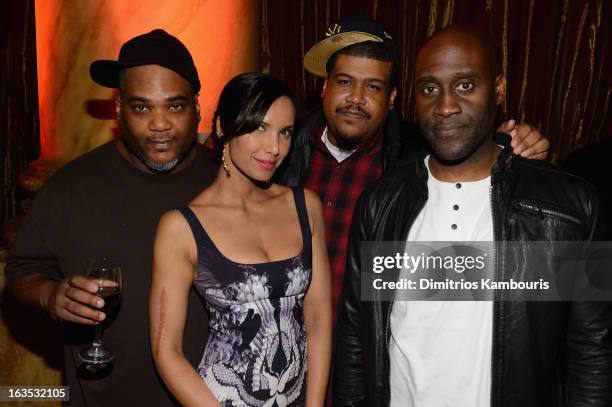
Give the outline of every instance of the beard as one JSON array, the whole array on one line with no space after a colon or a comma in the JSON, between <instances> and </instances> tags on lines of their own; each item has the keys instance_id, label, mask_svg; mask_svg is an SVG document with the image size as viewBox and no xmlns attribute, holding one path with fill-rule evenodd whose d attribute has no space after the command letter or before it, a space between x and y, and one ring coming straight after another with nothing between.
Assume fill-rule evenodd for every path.
<instances>
[{"instance_id":1,"label":"beard","mask_svg":"<svg viewBox=\"0 0 612 407\"><path fill-rule=\"evenodd\" d=\"M123 121L121 115L118 116L118 123L121 134L121 140L126 149L151 171L158 174L164 174L169 173L174 170L187 155L195 143L195 138L191 145L185 152L169 162L163 163L158 162L147 157L145 155L134 140L134 138L128 128Z\"/></svg>"},{"instance_id":2,"label":"beard","mask_svg":"<svg viewBox=\"0 0 612 407\"><path fill-rule=\"evenodd\" d=\"M141 162L151 170L155 172L162 173L170 172L178 165L180 161L178 157L166 163L159 163L141 155L137 158L139 158Z\"/></svg>"},{"instance_id":3,"label":"beard","mask_svg":"<svg viewBox=\"0 0 612 407\"><path fill-rule=\"evenodd\" d=\"M468 159L491 137L495 124L495 114L497 107L494 100L491 101L479 121L471 115L462 120L458 119L447 119L436 123L430 119L423 123L419 122L424 137L429 147L431 153L438 161L447 165L453 165L462 163ZM448 126L452 131L444 131L437 126Z\"/></svg>"},{"instance_id":4,"label":"beard","mask_svg":"<svg viewBox=\"0 0 612 407\"><path fill-rule=\"evenodd\" d=\"M354 136L349 136L349 135L337 130L333 131L333 139L337 147L342 150L354 150L358 148L362 141L363 136L361 135Z\"/></svg>"},{"instance_id":5,"label":"beard","mask_svg":"<svg viewBox=\"0 0 612 407\"><path fill-rule=\"evenodd\" d=\"M359 105L348 104L344 106L338 107L334 110L334 116L330 117L326 117L327 125L329 131L328 136L333 139L333 143L339 148L343 150L354 150L369 139L371 135L368 134L368 124L364 124L361 130L352 129L352 132L343 131L342 121L346 120L346 118L341 117L342 114L350 112L350 113L362 116L362 120L369 122L372 120L372 114Z\"/></svg>"}]
</instances>

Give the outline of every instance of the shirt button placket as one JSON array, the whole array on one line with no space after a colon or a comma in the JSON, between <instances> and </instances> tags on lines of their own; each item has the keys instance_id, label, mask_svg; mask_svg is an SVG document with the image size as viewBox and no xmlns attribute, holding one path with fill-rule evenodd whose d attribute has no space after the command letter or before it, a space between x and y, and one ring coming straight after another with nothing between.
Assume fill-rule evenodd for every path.
<instances>
[{"instance_id":1,"label":"shirt button placket","mask_svg":"<svg viewBox=\"0 0 612 407\"><path fill-rule=\"evenodd\" d=\"M453 230L457 230L458 226L456 223L452 223L454 224L451 224L451 229ZM457 190L460 190L462 188L462 184L460 183L456 183L455 186ZM459 207L458 203L453 205L453 210L456 211L458 211Z\"/></svg>"}]
</instances>

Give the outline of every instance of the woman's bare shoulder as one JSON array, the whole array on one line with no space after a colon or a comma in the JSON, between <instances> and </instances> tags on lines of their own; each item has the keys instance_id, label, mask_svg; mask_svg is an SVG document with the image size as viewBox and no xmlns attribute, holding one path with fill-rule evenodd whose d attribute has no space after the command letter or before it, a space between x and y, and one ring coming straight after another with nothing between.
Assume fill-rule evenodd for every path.
<instances>
[{"instance_id":1,"label":"woman's bare shoulder","mask_svg":"<svg viewBox=\"0 0 612 407\"><path fill-rule=\"evenodd\" d=\"M203 207L215 201L214 200L217 195L216 189L213 190L213 186L209 186L203 190L187 204L191 209L195 208Z\"/></svg>"},{"instance_id":2,"label":"woman's bare shoulder","mask_svg":"<svg viewBox=\"0 0 612 407\"><path fill-rule=\"evenodd\" d=\"M178 209L174 209L167 212L162 215L159 221L158 228L158 233L170 234L176 236L180 236L180 234L185 233L189 231L189 227L188 223L186 219Z\"/></svg>"}]
</instances>

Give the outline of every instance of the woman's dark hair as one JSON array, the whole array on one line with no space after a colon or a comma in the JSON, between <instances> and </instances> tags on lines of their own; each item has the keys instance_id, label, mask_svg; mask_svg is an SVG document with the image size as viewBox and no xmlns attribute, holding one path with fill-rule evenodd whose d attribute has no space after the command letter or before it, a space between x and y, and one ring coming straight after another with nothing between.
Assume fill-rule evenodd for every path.
<instances>
[{"instance_id":1,"label":"woman's dark hair","mask_svg":"<svg viewBox=\"0 0 612 407\"><path fill-rule=\"evenodd\" d=\"M237 75L226 84L220 95L216 111L213 116L211 136L215 144L217 158L222 157L223 143L230 139L256 130L262 122L270 106L281 96L286 96L293 100L292 93L286 84L273 76L251 72ZM219 118L220 126L220 131L223 135L223 141L218 137L217 118Z\"/></svg>"}]
</instances>

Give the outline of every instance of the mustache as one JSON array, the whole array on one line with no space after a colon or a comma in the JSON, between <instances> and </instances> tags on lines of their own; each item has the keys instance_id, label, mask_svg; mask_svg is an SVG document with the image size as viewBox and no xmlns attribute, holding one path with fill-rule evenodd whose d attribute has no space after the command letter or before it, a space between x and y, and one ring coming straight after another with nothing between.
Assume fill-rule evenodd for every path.
<instances>
[{"instance_id":1,"label":"mustache","mask_svg":"<svg viewBox=\"0 0 612 407\"><path fill-rule=\"evenodd\" d=\"M335 113L341 114L346 113L357 114L361 115L366 118L369 119L372 117L371 114L358 105L347 105L349 106L345 106L339 107L335 109Z\"/></svg>"},{"instance_id":2,"label":"mustache","mask_svg":"<svg viewBox=\"0 0 612 407\"><path fill-rule=\"evenodd\" d=\"M145 134L141 134L141 136L145 137L147 142L162 142L169 141L175 139L176 134L174 130L159 132L150 132L150 131ZM117 120L119 129L120 131L120 135L127 135L135 138L134 134L126 123L124 119L119 115Z\"/></svg>"}]
</instances>

